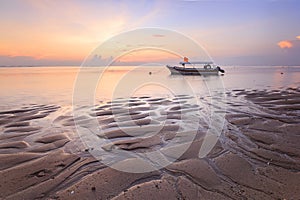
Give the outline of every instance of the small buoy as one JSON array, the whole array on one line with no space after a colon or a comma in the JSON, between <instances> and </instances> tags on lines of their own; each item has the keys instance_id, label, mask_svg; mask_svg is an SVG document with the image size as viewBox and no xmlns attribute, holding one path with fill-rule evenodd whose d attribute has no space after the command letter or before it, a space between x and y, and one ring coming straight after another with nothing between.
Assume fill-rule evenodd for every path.
<instances>
[{"instance_id":1,"label":"small buoy","mask_svg":"<svg viewBox=\"0 0 300 200\"><path fill-rule=\"evenodd\" d=\"M280 73L283 74L283 72Z\"/></svg>"},{"instance_id":2,"label":"small buoy","mask_svg":"<svg viewBox=\"0 0 300 200\"><path fill-rule=\"evenodd\" d=\"M149 72L149 75L153 74L151 73L153 72Z\"/></svg>"}]
</instances>

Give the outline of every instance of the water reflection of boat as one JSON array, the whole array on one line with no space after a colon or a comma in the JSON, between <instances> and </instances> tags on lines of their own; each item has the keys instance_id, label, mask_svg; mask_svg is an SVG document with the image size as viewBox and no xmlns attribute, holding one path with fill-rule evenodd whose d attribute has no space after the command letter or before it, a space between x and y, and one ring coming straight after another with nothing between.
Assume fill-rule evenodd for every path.
<instances>
[{"instance_id":1,"label":"water reflection of boat","mask_svg":"<svg viewBox=\"0 0 300 200\"><path fill-rule=\"evenodd\" d=\"M220 73L225 73L225 71L218 66L216 65L212 62L190 62L189 63L188 58L185 57L183 62L178 63L182 66L173 66L167 65L166 67L170 70L171 74L192 75L218 75L220 71Z\"/></svg>"}]
</instances>

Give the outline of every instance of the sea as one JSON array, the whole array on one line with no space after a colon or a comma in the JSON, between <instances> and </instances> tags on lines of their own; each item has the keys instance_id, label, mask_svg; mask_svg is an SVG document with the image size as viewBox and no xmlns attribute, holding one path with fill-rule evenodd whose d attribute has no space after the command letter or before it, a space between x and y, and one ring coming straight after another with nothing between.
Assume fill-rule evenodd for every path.
<instances>
[{"instance_id":1,"label":"sea","mask_svg":"<svg viewBox=\"0 0 300 200\"><path fill-rule=\"evenodd\" d=\"M79 103L94 102L95 104L110 101L119 98L124 98L138 96L165 97L170 97L178 95L186 95L200 96L203 94L218 91L224 93L239 89L248 90L276 90L299 87L300 83L300 66L224 66L225 74L216 76L191 76L171 75L166 66L120 66L98 67L62 66L44 66L40 67L0 67L0 107L2 110L9 109L16 106L21 106L31 104L53 104L63 106Z\"/></svg>"}]
</instances>

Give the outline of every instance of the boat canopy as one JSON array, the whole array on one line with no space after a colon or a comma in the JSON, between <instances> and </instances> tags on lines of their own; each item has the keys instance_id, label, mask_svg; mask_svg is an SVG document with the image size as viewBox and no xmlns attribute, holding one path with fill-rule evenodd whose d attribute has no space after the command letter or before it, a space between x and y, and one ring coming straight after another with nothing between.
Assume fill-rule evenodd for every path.
<instances>
[{"instance_id":1,"label":"boat canopy","mask_svg":"<svg viewBox=\"0 0 300 200\"><path fill-rule=\"evenodd\" d=\"M201 61L198 61L194 62L180 62L179 64L183 65L184 64L213 64L213 62L209 61L205 62Z\"/></svg>"}]
</instances>

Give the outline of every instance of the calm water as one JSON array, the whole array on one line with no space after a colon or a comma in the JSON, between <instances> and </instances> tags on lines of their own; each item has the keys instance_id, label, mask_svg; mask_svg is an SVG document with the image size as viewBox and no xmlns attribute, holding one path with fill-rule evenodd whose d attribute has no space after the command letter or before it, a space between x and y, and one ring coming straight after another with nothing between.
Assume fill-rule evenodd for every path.
<instances>
[{"instance_id":1,"label":"calm water","mask_svg":"<svg viewBox=\"0 0 300 200\"><path fill-rule=\"evenodd\" d=\"M108 101L114 98L134 96L170 96L184 94L192 94L201 95L215 90L224 91L229 91L233 89L279 89L289 87L298 87L300 84L300 67L233 67L223 67L226 71L225 76L171 76L169 72L164 66L146 67L110 67L105 70L102 68L85 68L81 71L79 67L60 67L28 67L0 68L0 95L1 109L16 106L32 104L48 104L71 105L73 100L80 102L88 101L92 99L94 101Z\"/></svg>"}]
</instances>

